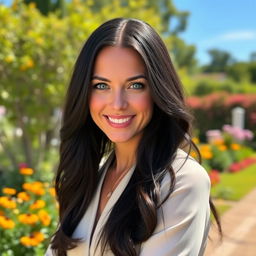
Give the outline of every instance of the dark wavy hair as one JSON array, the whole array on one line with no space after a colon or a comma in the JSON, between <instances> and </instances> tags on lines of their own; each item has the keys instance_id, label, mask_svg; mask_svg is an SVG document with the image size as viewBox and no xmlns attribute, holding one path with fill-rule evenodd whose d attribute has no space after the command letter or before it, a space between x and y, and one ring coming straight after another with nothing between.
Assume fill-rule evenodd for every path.
<instances>
[{"instance_id":1,"label":"dark wavy hair","mask_svg":"<svg viewBox=\"0 0 256 256\"><path fill-rule=\"evenodd\" d=\"M103 251L107 244L114 254L120 256L130 256L137 255L136 246L147 240L152 235L157 223L157 210L173 191L175 183L175 173L171 166L177 150L181 145L185 145L189 152L193 147L199 153L190 136L192 118L186 107L181 83L176 73L165 45L160 37L150 25L139 20L133 19L116 18L104 23L93 32L85 43L78 57L67 93L60 133L60 159L55 181L57 196L59 203L59 223L58 228L52 239L51 247L58 256L66 255L66 251L75 247L79 243L79 239L72 238L72 234L82 218L88 207L96 190L101 174L99 166L103 156L111 151L112 143L93 121L89 111L90 87L95 58L101 49L106 46L116 46L132 48L141 56L145 65L151 93L154 103L152 119L145 128L137 150L135 170L127 186L113 208L101 234L101 240ZM161 181L168 171L171 177L170 190L164 201L159 202L159 197ZM211 208L221 232L219 219L213 204L209 198Z\"/></svg>"}]
</instances>

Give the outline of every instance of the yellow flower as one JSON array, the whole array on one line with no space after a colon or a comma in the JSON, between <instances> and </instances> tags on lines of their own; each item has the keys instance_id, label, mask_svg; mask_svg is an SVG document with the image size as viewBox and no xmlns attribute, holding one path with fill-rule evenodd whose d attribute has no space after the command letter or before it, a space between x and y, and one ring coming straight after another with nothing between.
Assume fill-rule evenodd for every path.
<instances>
[{"instance_id":1,"label":"yellow flower","mask_svg":"<svg viewBox=\"0 0 256 256\"><path fill-rule=\"evenodd\" d=\"M30 3L28 4L30 5L28 5L30 9L32 9L36 8L36 3L32 2Z\"/></svg>"},{"instance_id":2,"label":"yellow flower","mask_svg":"<svg viewBox=\"0 0 256 256\"><path fill-rule=\"evenodd\" d=\"M3 196L1 197L0 198L0 206L4 207L5 208L9 208L11 209L16 208L16 203L12 198L4 196Z\"/></svg>"},{"instance_id":3,"label":"yellow flower","mask_svg":"<svg viewBox=\"0 0 256 256\"><path fill-rule=\"evenodd\" d=\"M195 138L192 138L192 140L195 144L199 144L199 139L197 137L193 137Z\"/></svg>"},{"instance_id":4,"label":"yellow flower","mask_svg":"<svg viewBox=\"0 0 256 256\"><path fill-rule=\"evenodd\" d=\"M231 149L236 151L237 150L238 150L242 147L238 144L233 143L232 145L231 143Z\"/></svg>"},{"instance_id":5,"label":"yellow flower","mask_svg":"<svg viewBox=\"0 0 256 256\"><path fill-rule=\"evenodd\" d=\"M29 214L22 214L18 216L19 221L22 223L32 225L36 223L39 219L37 215L36 214L32 214L28 213Z\"/></svg>"},{"instance_id":6,"label":"yellow flower","mask_svg":"<svg viewBox=\"0 0 256 256\"><path fill-rule=\"evenodd\" d=\"M226 151L227 149L226 145L219 145L218 148L220 151Z\"/></svg>"},{"instance_id":7,"label":"yellow flower","mask_svg":"<svg viewBox=\"0 0 256 256\"><path fill-rule=\"evenodd\" d=\"M34 232L29 236L24 236L20 238L20 242L25 246L36 246L44 240L44 236L43 233L39 232Z\"/></svg>"},{"instance_id":8,"label":"yellow flower","mask_svg":"<svg viewBox=\"0 0 256 256\"><path fill-rule=\"evenodd\" d=\"M39 38L35 38L37 39L35 40L38 45L42 45L44 42L44 41L41 37L37 37Z\"/></svg>"},{"instance_id":9,"label":"yellow flower","mask_svg":"<svg viewBox=\"0 0 256 256\"><path fill-rule=\"evenodd\" d=\"M13 210L14 214L19 214L20 213L19 209L15 209Z\"/></svg>"},{"instance_id":10,"label":"yellow flower","mask_svg":"<svg viewBox=\"0 0 256 256\"><path fill-rule=\"evenodd\" d=\"M4 194L13 195L17 194L16 193L16 190L15 189L6 187L7 188L3 188L2 191Z\"/></svg>"},{"instance_id":11,"label":"yellow flower","mask_svg":"<svg viewBox=\"0 0 256 256\"><path fill-rule=\"evenodd\" d=\"M41 199L37 200L31 205L30 204L30 208L31 210L43 208L45 205L45 201L43 200L39 200Z\"/></svg>"},{"instance_id":12,"label":"yellow flower","mask_svg":"<svg viewBox=\"0 0 256 256\"><path fill-rule=\"evenodd\" d=\"M22 201L26 201L30 200L30 197L28 193L26 192L19 192L17 196L18 198L24 200Z\"/></svg>"},{"instance_id":13,"label":"yellow flower","mask_svg":"<svg viewBox=\"0 0 256 256\"><path fill-rule=\"evenodd\" d=\"M6 56L4 60L6 61L4 62L11 63L14 61L14 56L13 55L10 55Z\"/></svg>"},{"instance_id":14,"label":"yellow flower","mask_svg":"<svg viewBox=\"0 0 256 256\"><path fill-rule=\"evenodd\" d=\"M20 174L25 175L32 175L34 171L33 170L32 168L22 168L19 170Z\"/></svg>"},{"instance_id":15,"label":"yellow flower","mask_svg":"<svg viewBox=\"0 0 256 256\"><path fill-rule=\"evenodd\" d=\"M44 210L40 210L38 213L38 214L40 220L44 226L48 226L50 224L51 220L51 218L49 214Z\"/></svg>"},{"instance_id":16,"label":"yellow flower","mask_svg":"<svg viewBox=\"0 0 256 256\"><path fill-rule=\"evenodd\" d=\"M1 227L5 229L10 229L14 228L15 224L11 219L5 216L0 216L0 227Z\"/></svg>"}]
</instances>

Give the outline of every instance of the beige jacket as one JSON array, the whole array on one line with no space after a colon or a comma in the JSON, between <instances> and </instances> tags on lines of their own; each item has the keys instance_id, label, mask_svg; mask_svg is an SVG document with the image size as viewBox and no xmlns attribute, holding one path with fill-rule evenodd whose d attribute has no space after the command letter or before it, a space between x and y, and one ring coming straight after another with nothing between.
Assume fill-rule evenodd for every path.
<instances>
[{"instance_id":1,"label":"beige jacket","mask_svg":"<svg viewBox=\"0 0 256 256\"><path fill-rule=\"evenodd\" d=\"M202 256L206 245L210 222L210 210L209 203L210 181L208 176L203 167L190 157L186 160L187 155L183 150L178 149L176 157L172 165L176 173L176 184L173 192L158 212L158 223L155 230L150 238L141 245L139 256ZM120 182L105 207L102 213L91 238L91 235L100 195L101 188L107 168L105 170L100 182L96 193L88 209L73 234L73 238L81 238L84 240L77 247L67 252L67 256L100 256L101 248L96 246L100 231L107 219L111 210L127 185L134 171L134 166ZM167 173L162 182L161 189L161 196L163 199L169 189L170 177ZM45 256L53 256L52 252L49 247ZM110 250L103 255L110 256L114 256ZM164 216L164 221L161 217Z\"/></svg>"}]
</instances>

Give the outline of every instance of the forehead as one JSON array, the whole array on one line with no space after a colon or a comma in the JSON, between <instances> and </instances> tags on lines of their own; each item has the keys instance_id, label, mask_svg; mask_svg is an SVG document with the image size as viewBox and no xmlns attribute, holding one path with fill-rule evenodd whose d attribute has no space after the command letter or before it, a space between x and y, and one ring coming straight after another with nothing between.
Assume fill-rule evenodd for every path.
<instances>
[{"instance_id":1,"label":"forehead","mask_svg":"<svg viewBox=\"0 0 256 256\"><path fill-rule=\"evenodd\" d=\"M95 60L94 67L94 74L101 75L120 75L129 76L139 74L145 74L145 66L143 61L141 57L135 50L131 48L127 48L116 46L107 46L100 50Z\"/></svg>"}]
</instances>

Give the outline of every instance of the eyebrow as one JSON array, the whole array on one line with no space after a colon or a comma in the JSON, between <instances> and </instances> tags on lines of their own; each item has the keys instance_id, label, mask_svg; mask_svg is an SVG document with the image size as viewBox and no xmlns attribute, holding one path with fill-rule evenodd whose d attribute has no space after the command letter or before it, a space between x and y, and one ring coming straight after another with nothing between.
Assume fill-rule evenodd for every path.
<instances>
[{"instance_id":1,"label":"eyebrow","mask_svg":"<svg viewBox=\"0 0 256 256\"><path fill-rule=\"evenodd\" d=\"M147 80L146 76L142 74L134 76L133 76L126 79L126 81L131 81L142 78ZM92 78L93 81L95 79L108 82L112 82L108 79L103 77L97 76L99 75L94 75Z\"/></svg>"}]
</instances>

